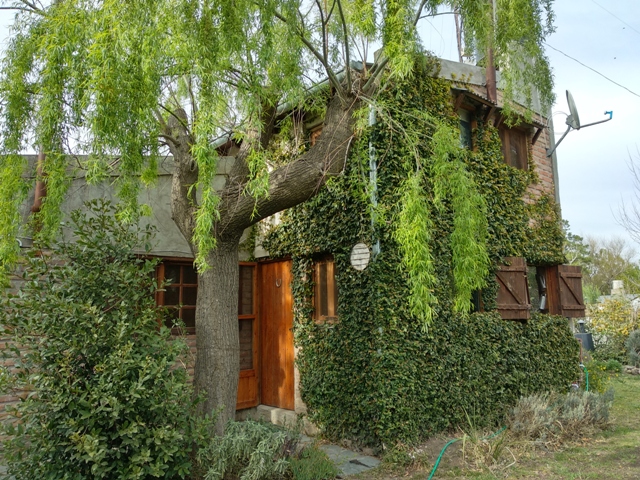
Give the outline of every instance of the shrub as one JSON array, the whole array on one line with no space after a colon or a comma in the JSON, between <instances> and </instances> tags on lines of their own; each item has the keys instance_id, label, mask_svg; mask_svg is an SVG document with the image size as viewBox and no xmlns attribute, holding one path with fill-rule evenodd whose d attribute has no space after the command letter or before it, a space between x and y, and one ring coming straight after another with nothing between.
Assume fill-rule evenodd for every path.
<instances>
[{"instance_id":1,"label":"shrub","mask_svg":"<svg viewBox=\"0 0 640 480\"><path fill-rule=\"evenodd\" d=\"M640 330L634 330L630 335L627 340L625 345L627 349L629 363L636 367L640 367Z\"/></svg>"},{"instance_id":2,"label":"shrub","mask_svg":"<svg viewBox=\"0 0 640 480\"><path fill-rule=\"evenodd\" d=\"M568 440L578 438L594 430L603 428L608 424L609 412L613 399L613 391L610 390L604 394L591 392L578 391L563 395L551 393L538 394L520 398L517 404L511 411L508 421L511 433L517 438L533 441L549 445L559 444Z\"/></svg>"},{"instance_id":3,"label":"shrub","mask_svg":"<svg viewBox=\"0 0 640 480\"><path fill-rule=\"evenodd\" d=\"M589 391L603 393L608 389L611 372L608 368L610 362L606 362L598 360L592 360L584 363L589 377ZM582 385L586 390L586 378L585 378ZM614 360L613 359L613 362L620 363Z\"/></svg>"},{"instance_id":4,"label":"shrub","mask_svg":"<svg viewBox=\"0 0 640 480\"><path fill-rule=\"evenodd\" d=\"M220 480L228 478L238 478L242 480L264 480L284 477L290 470L289 457L294 453L299 440L299 435L272 424L258 421L248 420L241 422L231 422L227 425L224 435L212 439L209 444L200 450L198 454L198 462L207 480Z\"/></svg>"},{"instance_id":5,"label":"shrub","mask_svg":"<svg viewBox=\"0 0 640 480\"><path fill-rule=\"evenodd\" d=\"M74 242L59 246L49 255L33 252L29 258L22 289L17 296L9 295L0 302L0 323L11 338L11 352L18 369L9 374L12 388L31 388L31 395L16 407L14 413L20 422L7 428L11 439L5 443L4 453L10 473L18 479L65 478L125 479L159 477L169 478L184 477L190 472L192 446L202 439L201 431L191 415L194 405L185 370L175 367L177 358L185 351L185 342L170 339L170 330L161 326L162 312L155 307L154 262L137 257L132 253L137 246L148 244L151 232L127 229L115 220L114 209L103 201L86 205L91 216L76 212L72 214Z\"/></svg>"},{"instance_id":6,"label":"shrub","mask_svg":"<svg viewBox=\"0 0 640 480\"><path fill-rule=\"evenodd\" d=\"M625 297L613 297L601 303L588 306L587 314L589 319L588 324L589 330L594 336L595 351L594 357L603 361L614 359L622 362L626 360L626 353L625 342L630 333L638 326L635 312L630 302Z\"/></svg>"}]
</instances>

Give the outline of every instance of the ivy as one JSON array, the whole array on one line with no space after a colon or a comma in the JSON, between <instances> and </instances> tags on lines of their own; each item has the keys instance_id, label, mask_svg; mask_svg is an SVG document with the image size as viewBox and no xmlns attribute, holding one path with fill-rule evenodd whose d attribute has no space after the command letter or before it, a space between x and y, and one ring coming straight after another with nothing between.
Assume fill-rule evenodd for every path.
<instances>
[{"instance_id":1,"label":"ivy","mask_svg":"<svg viewBox=\"0 0 640 480\"><path fill-rule=\"evenodd\" d=\"M467 315L459 303L470 304L470 290L482 283L485 309L494 310L497 284L493 278L497 264L506 256L526 256L529 262L559 263L561 248L555 203L547 196L526 204L527 187L536 180L535 172L516 169L504 164L497 129L480 121L475 136L478 148L472 153L458 148L457 117L452 113L449 83L434 77L438 65L427 59L408 81L398 83L376 100L377 125L363 129L344 175L332 179L316 197L284 214L282 224L269 233L263 243L272 257L292 256L296 346L301 347L297 361L301 376L301 392L310 415L330 438L351 438L367 444L417 441L425 436L466 424L468 413L478 426L496 421L522 395L547 390L564 390L577 376L577 347L564 319L538 315L526 324L501 320L495 312ZM332 253L336 263L336 280L339 287L338 322L327 326L313 322L313 258L321 253ZM360 241L372 245L379 241L381 250L364 271L357 271L350 266L350 248ZM376 152L378 206L372 209L370 197L369 155ZM473 266L466 265L467 275L456 274L456 264L469 258L481 259ZM465 231L486 242L455 237ZM486 244L484 254L465 251ZM473 222L481 215L485 222L461 226L459 222ZM447 137L439 142L433 142L440 135Z\"/></svg>"}]
</instances>

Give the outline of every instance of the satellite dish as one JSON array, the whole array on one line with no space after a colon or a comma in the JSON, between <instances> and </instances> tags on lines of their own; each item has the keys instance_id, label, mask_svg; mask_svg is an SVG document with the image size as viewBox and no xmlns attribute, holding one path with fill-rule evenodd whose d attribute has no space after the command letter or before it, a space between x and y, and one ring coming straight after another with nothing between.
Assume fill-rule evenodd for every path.
<instances>
[{"instance_id":1,"label":"satellite dish","mask_svg":"<svg viewBox=\"0 0 640 480\"><path fill-rule=\"evenodd\" d=\"M569 107L570 113L566 119L567 129L558 142L552 148L547 150L547 157L550 157L565 137L572 129L576 130L590 126L611 121L613 112L611 111L606 111L604 115L609 115L608 119L603 120L587 124L588 125L581 125L576 105L574 100L569 90L566 91L567 102Z\"/></svg>"},{"instance_id":2,"label":"satellite dish","mask_svg":"<svg viewBox=\"0 0 640 480\"><path fill-rule=\"evenodd\" d=\"M569 90L566 90L567 103L569 107L570 113L566 120L566 124L572 128L578 130L580 129L580 121L576 105L571 94Z\"/></svg>"}]
</instances>

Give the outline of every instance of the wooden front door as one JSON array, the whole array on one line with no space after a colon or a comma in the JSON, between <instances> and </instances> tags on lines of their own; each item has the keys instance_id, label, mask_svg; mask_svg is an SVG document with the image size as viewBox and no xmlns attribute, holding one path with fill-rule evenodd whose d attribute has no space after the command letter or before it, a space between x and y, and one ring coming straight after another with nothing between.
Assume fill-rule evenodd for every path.
<instances>
[{"instance_id":1,"label":"wooden front door","mask_svg":"<svg viewBox=\"0 0 640 480\"><path fill-rule=\"evenodd\" d=\"M279 261L259 264L260 274L260 319L261 392L261 404L292 410L294 409L294 373L293 324L293 307L291 287L291 261Z\"/></svg>"}]
</instances>

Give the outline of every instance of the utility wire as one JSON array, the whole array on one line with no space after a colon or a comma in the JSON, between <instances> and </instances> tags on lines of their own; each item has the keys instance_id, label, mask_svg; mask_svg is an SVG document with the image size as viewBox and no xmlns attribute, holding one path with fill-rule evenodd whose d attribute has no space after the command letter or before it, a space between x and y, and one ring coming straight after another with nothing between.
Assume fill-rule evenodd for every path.
<instances>
[{"instance_id":1,"label":"utility wire","mask_svg":"<svg viewBox=\"0 0 640 480\"><path fill-rule=\"evenodd\" d=\"M544 42L546 46L559 53L587 68L597 74L604 78L610 82L626 90L635 96L640 98L640 94L636 93L625 86L615 81L603 74L573 57L554 47L545 42Z\"/></svg>"},{"instance_id":2,"label":"utility wire","mask_svg":"<svg viewBox=\"0 0 640 480\"><path fill-rule=\"evenodd\" d=\"M620 21L621 22L640 35L640 31L639 31L631 25L626 22L622 19L598 3L594 0L591 0L592 2Z\"/></svg>"}]
</instances>

